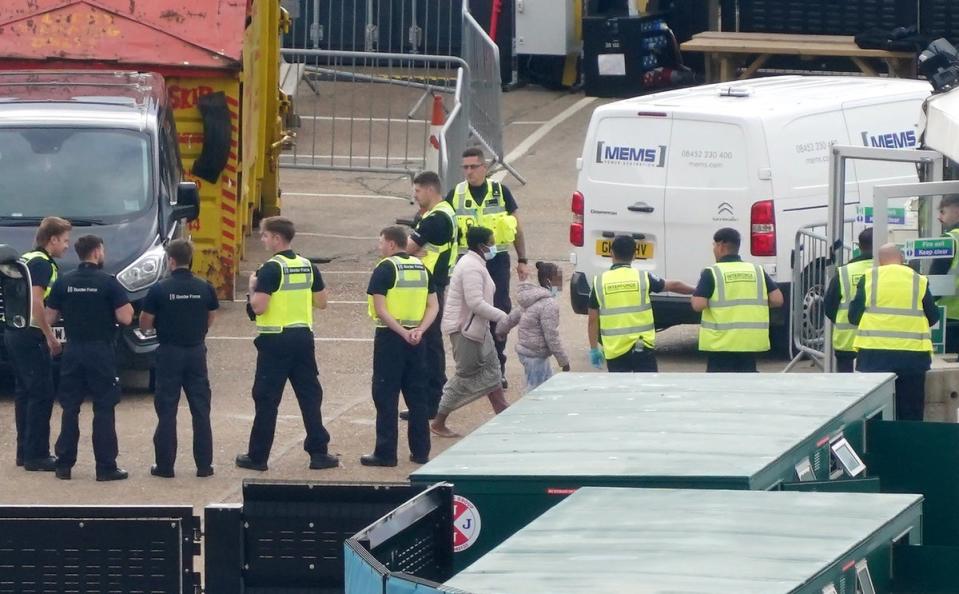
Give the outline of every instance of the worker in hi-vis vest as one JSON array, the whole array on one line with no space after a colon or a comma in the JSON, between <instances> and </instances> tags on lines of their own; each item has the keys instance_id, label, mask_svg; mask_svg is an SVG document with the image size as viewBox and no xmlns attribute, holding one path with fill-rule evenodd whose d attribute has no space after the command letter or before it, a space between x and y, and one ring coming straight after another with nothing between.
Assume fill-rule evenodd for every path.
<instances>
[{"instance_id":1,"label":"worker in hi-vis vest","mask_svg":"<svg viewBox=\"0 0 959 594\"><path fill-rule=\"evenodd\" d=\"M401 391L408 407L408 442L411 461L418 464L427 463L430 449L428 373L425 335L436 319L439 307L429 268L423 261L405 252L410 241L403 227L393 226L381 230L378 248L382 259L375 268L367 287L368 313L376 328L373 349L372 397L376 412L376 440L373 452L360 458L361 465L394 467L398 462L397 450L398 432L397 408Z\"/></svg>"},{"instance_id":2,"label":"worker in hi-vis vest","mask_svg":"<svg viewBox=\"0 0 959 594\"><path fill-rule=\"evenodd\" d=\"M856 288L863 275L873 267L872 244L872 228L866 228L858 236L859 255L855 257L845 265L837 269L827 288L824 298L824 314L833 323L832 340L836 363L836 370L841 373L853 373L856 353L853 343L856 335L856 326L849 321L848 309L856 293Z\"/></svg>"},{"instance_id":3,"label":"worker in hi-vis vest","mask_svg":"<svg viewBox=\"0 0 959 594\"><path fill-rule=\"evenodd\" d=\"M706 372L757 372L756 355L770 350L769 329L769 309L783 306L783 296L777 285L759 265L745 262L739 256L741 235L733 228L721 228L713 235L713 251L716 263L704 269L692 297L692 309L703 313L699 334L699 349L708 353Z\"/></svg>"},{"instance_id":4,"label":"worker in hi-vis vest","mask_svg":"<svg viewBox=\"0 0 959 594\"><path fill-rule=\"evenodd\" d=\"M896 419L923 421L925 376L931 365L932 342L930 328L939 321L938 309L928 287L928 280L903 263L903 256L897 245L889 243L880 247L877 254L878 266L871 268L860 280L856 295L849 309L849 320L859 327L854 342L857 353L857 370L861 372L891 372L897 375L895 385Z\"/></svg>"},{"instance_id":5,"label":"worker in hi-vis vest","mask_svg":"<svg viewBox=\"0 0 959 594\"><path fill-rule=\"evenodd\" d=\"M487 261L487 269L495 284L493 306L507 313L511 311L510 289L511 269L509 246L515 248L517 261L515 270L520 281L527 280L529 272L523 228L517 216L518 205L509 188L499 182L487 178L488 170L484 152L476 146L462 151L462 167L465 180L456 185L446 196L446 201L450 203L455 211L458 230L458 239L460 255L468 253L467 234L469 228L475 226L492 229L494 238L493 254ZM506 341L495 336L495 325L490 324L500 365L502 386L505 390L508 386L505 373L506 357L505 351Z\"/></svg>"},{"instance_id":6,"label":"worker in hi-vis vest","mask_svg":"<svg viewBox=\"0 0 959 594\"><path fill-rule=\"evenodd\" d=\"M650 294L666 291L689 295L695 290L691 285L678 281L661 279L647 272L632 267L637 242L630 236L621 235L614 238L611 245L613 262L611 269L595 277L589 300L588 336L591 362L594 367L601 368L604 359L609 372L656 372L658 368L654 350L656 329Z\"/></svg>"},{"instance_id":7,"label":"worker in hi-vis vest","mask_svg":"<svg viewBox=\"0 0 959 594\"><path fill-rule=\"evenodd\" d=\"M409 234L408 244L404 246L406 253L419 258L430 274L439 309L436 319L442 319L445 291L449 283L450 270L456 261L458 249L456 216L452 206L444 200L439 176L434 172L426 171L418 174L413 181L415 200L424 214L416 223L413 232ZM430 324L423 337L427 387L426 409L430 420L435 417L445 384L447 380L445 351L440 324ZM408 420L409 410L399 412L401 419Z\"/></svg>"},{"instance_id":8,"label":"worker in hi-vis vest","mask_svg":"<svg viewBox=\"0 0 959 594\"><path fill-rule=\"evenodd\" d=\"M959 194L949 194L942 197L939 208L939 220L942 225L944 235L953 239L954 256L933 260L929 271L929 275L939 275L952 274L956 276L955 284L956 290L956 295L939 297L937 301L938 305L945 307L945 351L949 353L959 353Z\"/></svg>"}]
</instances>

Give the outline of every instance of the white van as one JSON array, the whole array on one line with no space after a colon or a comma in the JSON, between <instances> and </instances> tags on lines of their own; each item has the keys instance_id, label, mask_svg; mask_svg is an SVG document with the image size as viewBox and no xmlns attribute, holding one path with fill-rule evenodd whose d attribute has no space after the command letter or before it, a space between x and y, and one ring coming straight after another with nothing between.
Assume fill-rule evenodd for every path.
<instances>
[{"instance_id":1,"label":"white van","mask_svg":"<svg viewBox=\"0 0 959 594\"><path fill-rule=\"evenodd\" d=\"M743 235L742 257L762 265L788 298L791 275L791 257L797 229L808 224L825 224L827 215L830 143L917 149L922 102L932 91L927 82L901 79L782 76L691 88L649 95L600 106L591 117L581 158L577 159L578 185L571 204L574 220L569 230L575 271L570 282L573 310L584 314L593 277L610 267L610 240L617 234L631 234L638 240L636 266L662 277L696 283L702 269L712 263L712 235L720 227L733 227ZM847 216L856 217L856 208L870 202L874 184L917 181L914 165L856 161L847 163ZM653 296L657 327L700 321L689 305L689 297L665 294ZM773 324L784 323L788 308L781 309Z\"/></svg>"}]
</instances>

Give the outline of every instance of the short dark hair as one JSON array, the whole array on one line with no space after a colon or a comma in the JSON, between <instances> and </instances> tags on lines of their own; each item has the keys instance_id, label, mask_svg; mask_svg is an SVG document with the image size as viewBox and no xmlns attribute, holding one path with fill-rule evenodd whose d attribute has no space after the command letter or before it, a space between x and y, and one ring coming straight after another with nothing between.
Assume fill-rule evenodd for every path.
<instances>
[{"instance_id":1,"label":"short dark hair","mask_svg":"<svg viewBox=\"0 0 959 594\"><path fill-rule=\"evenodd\" d=\"M177 266L190 266L192 261L193 251L193 247L189 240L183 239L174 239L168 243L165 249L166 254L169 258L173 259Z\"/></svg>"},{"instance_id":2,"label":"short dark hair","mask_svg":"<svg viewBox=\"0 0 959 594\"><path fill-rule=\"evenodd\" d=\"M478 147L471 147L464 150L462 154L462 158L476 157L481 160L485 161L485 155L482 149Z\"/></svg>"},{"instance_id":3,"label":"short dark hair","mask_svg":"<svg viewBox=\"0 0 959 594\"><path fill-rule=\"evenodd\" d=\"M489 244L493 236L493 231L489 228L478 226L471 226L467 232L467 245L470 250L474 250L481 246Z\"/></svg>"},{"instance_id":4,"label":"short dark hair","mask_svg":"<svg viewBox=\"0 0 959 594\"><path fill-rule=\"evenodd\" d=\"M956 206L959 206L959 194L947 194L942 197L940 204L940 208Z\"/></svg>"},{"instance_id":5,"label":"short dark hair","mask_svg":"<svg viewBox=\"0 0 959 594\"><path fill-rule=\"evenodd\" d=\"M430 171L424 171L415 176L412 182L416 185L424 187L431 187L438 193L442 193L441 182L437 173Z\"/></svg>"},{"instance_id":6,"label":"short dark hair","mask_svg":"<svg viewBox=\"0 0 959 594\"><path fill-rule=\"evenodd\" d=\"M618 260L624 260L631 261L634 257L636 246L636 242L630 235L618 235L613 239L611 247L613 256Z\"/></svg>"},{"instance_id":7,"label":"short dark hair","mask_svg":"<svg viewBox=\"0 0 959 594\"><path fill-rule=\"evenodd\" d=\"M861 251L867 251L871 253L873 245L873 227L868 227L862 230L858 236L858 240L859 246Z\"/></svg>"},{"instance_id":8,"label":"short dark hair","mask_svg":"<svg viewBox=\"0 0 959 594\"><path fill-rule=\"evenodd\" d=\"M41 220L35 236L35 243L36 247L41 248L45 247L51 239L69 231L72 229L72 225L68 220L54 216L48 216Z\"/></svg>"},{"instance_id":9,"label":"short dark hair","mask_svg":"<svg viewBox=\"0 0 959 594\"><path fill-rule=\"evenodd\" d=\"M408 236L406 231L403 227L396 225L392 226L389 226L381 230L380 234L385 240L393 242L402 249L405 249L408 240Z\"/></svg>"},{"instance_id":10,"label":"short dark hair","mask_svg":"<svg viewBox=\"0 0 959 594\"><path fill-rule=\"evenodd\" d=\"M279 216L263 218L260 225L263 230L277 234L283 237L287 242L291 242L295 235L295 225L289 218Z\"/></svg>"},{"instance_id":11,"label":"short dark hair","mask_svg":"<svg viewBox=\"0 0 959 594\"><path fill-rule=\"evenodd\" d=\"M738 253L741 245L741 236L739 232L733 228L725 227L716 231L713 237L713 241L719 243L724 243L733 246Z\"/></svg>"},{"instance_id":12,"label":"short dark hair","mask_svg":"<svg viewBox=\"0 0 959 594\"><path fill-rule=\"evenodd\" d=\"M84 235L77 239L74 245L75 250L80 260L85 260L97 249L103 245L103 240L101 237L94 235Z\"/></svg>"}]
</instances>

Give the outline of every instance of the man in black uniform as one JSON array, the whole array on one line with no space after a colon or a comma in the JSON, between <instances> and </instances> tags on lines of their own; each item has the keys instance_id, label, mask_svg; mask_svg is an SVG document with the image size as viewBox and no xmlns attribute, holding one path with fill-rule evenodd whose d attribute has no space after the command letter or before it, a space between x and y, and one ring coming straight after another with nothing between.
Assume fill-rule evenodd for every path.
<instances>
[{"instance_id":1,"label":"man in black uniform","mask_svg":"<svg viewBox=\"0 0 959 594\"><path fill-rule=\"evenodd\" d=\"M124 290L115 278L101 270L104 260L103 239L93 235L85 235L76 240L75 249L81 261L78 269L65 275L56 281L47 302L47 320L54 320L62 313L67 339L60 367L59 399L63 410L60 434L55 447L57 457L56 478L67 480L71 479L71 470L76 461L79 436L79 415L84 396L89 393L93 402L93 445L96 463L96 481L109 481L127 479L127 472L117 467L118 444L115 428L115 407L121 397L115 359L115 340L117 324L128 325L132 323L133 309Z\"/></svg>"},{"instance_id":2,"label":"man in black uniform","mask_svg":"<svg viewBox=\"0 0 959 594\"><path fill-rule=\"evenodd\" d=\"M434 324L439 307L428 269L420 260L405 253L408 237L403 227L388 227L381 232L378 248L383 258L372 273L368 288L368 312L375 325L372 395L376 410L376 442L373 454L361 456L361 464L368 466L396 466L398 434L396 412L401 389L408 408L408 438L411 461L420 464L427 463L430 447L427 404L427 359L424 355L425 335Z\"/></svg>"},{"instance_id":3,"label":"man in black uniform","mask_svg":"<svg viewBox=\"0 0 959 594\"><path fill-rule=\"evenodd\" d=\"M20 259L29 269L32 287L32 316L29 327L21 329L8 328L4 335L4 342L15 372L16 464L30 471L55 471L55 459L50 454L50 423L55 390L52 373L51 358L60 355L61 346L44 314L44 301L57 278L58 268L54 260L63 256L69 248L70 222L58 217L46 217L41 222L36 234L34 250L23 255Z\"/></svg>"},{"instance_id":4,"label":"man in black uniform","mask_svg":"<svg viewBox=\"0 0 959 594\"><path fill-rule=\"evenodd\" d=\"M257 349L257 361L252 395L255 406L255 415L247 452L236 457L237 467L266 472L274 437L278 408L286 382L290 381L299 404L306 431L304 448L311 458L310 469L324 469L338 467L338 459L328 453L329 434L323 425L321 413L322 391L318 378L313 330L313 308L325 309L327 301L324 284L318 269L307 259L295 253L290 246L295 234L294 222L282 217L270 217L261 221L261 242L274 255L249 278L250 295L246 313L256 321L258 336L253 342Z\"/></svg>"},{"instance_id":5,"label":"man in black uniform","mask_svg":"<svg viewBox=\"0 0 959 594\"><path fill-rule=\"evenodd\" d=\"M496 255L487 262L487 268L495 284L494 306L507 313L511 311L510 288L511 264L508 249L512 243L517 255L517 275L520 280L525 280L529 275L524 232L516 214L518 206L509 189L501 183L487 179L488 170L483 151L478 148L468 148L462 154L462 166L466 179L447 194L446 199L453 207L457 217L459 246L461 254L469 250L465 240L469 226L480 226L493 229ZM495 323L490 323L501 368L503 388L507 388L505 366L507 358L505 354L506 339L496 338Z\"/></svg>"},{"instance_id":6,"label":"man in black uniform","mask_svg":"<svg viewBox=\"0 0 959 594\"><path fill-rule=\"evenodd\" d=\"M420 259L430 273L439 308L436 318L441 319L443 308L445 290L449 282L449 269L454 262L457 250L455 213L450 204L443 199L440 179L435 172L422 172L413 179L415 199L424 214L417 223L405 247L406 252ZM435 417L444 386L447 380L445 372L446 366L445 352L440 324L430 324L424 333L427 385L427 412L430 419ZM408 410L400 413L402 419L408 419Z\"/></svg>"},{"instance_id":7,"label":"man in black uniform","mask_svg":"<svg viewBox=\"0 0 959 594\"><path fill-rule=\"evenodd\" d=\"M140 317L140 328L146 331L156 329L159 345L156 354L155 374L156 378L155 406L158 422L154 437L156 464L151 467L151 475L167 478L173 478L177 446L176 419L181 389L185 392L193 420L193 453L198 477L213 476L212 455L212 433L210 419L211 395L207 366L207 352L204 340L219 306L215 290L209 282L196 278L190 271L193 249L189 241L178 239L170 242L166 248L168 269L172 270L171 276L152 287L146 297Z\"/></svg>"}]
</instances>

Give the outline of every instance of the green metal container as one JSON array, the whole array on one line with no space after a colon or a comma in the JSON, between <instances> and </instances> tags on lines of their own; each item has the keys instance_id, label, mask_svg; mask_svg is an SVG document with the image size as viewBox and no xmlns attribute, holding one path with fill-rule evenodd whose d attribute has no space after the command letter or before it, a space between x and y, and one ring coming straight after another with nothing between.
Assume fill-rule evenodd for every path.
<instances>
[{"instance_id":1,"label":"green metal container","mask_svg":"<svg viewBox=\"0 0 959 594\"><path fill-rule=\"evenodd\" d=\"M512 593L535 594L623 594L852 594L890 591L893 545L921 545L921 495L888 495L856 493L817 493L585 488L550 510L445 584L472 594Z\"/></svg>"},{"instance_id":2,"label":"green metal container","mask_svg":"<svg viewBox=\"0 0 959 594\"><path fill-rule=\"evenodd\" d=\"M830 448L844 437L855 451L862 453L866 418L892 418L894 410L894 376L890 374L559 374L411 475L413 483L453 482L457 496L454 526L457 570L467 566L581 486L608 486L758 490L777 489L800 480L797 467L808 464L807 480L824 481L839 475Z\"/></svg>"}]
</instances>

